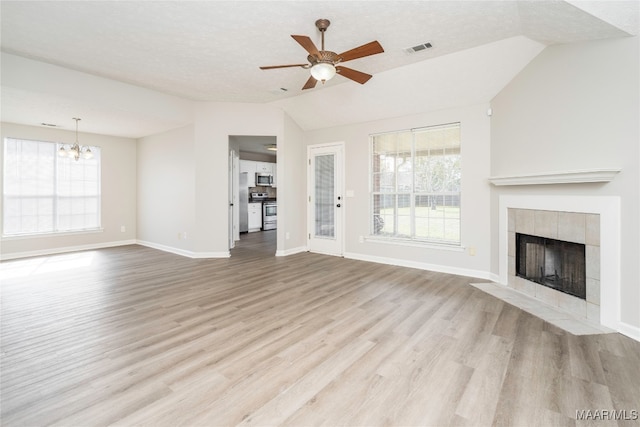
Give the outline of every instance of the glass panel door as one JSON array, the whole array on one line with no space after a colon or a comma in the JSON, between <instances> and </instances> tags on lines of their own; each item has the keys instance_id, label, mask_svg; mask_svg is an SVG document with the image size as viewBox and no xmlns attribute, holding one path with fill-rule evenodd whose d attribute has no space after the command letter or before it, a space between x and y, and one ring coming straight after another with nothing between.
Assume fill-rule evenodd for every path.
<instances>
[{"instance_id":1,"label":"glass panel door","mask_svg":"<svg viewBox=\"0 0 640 427\"><path fill-rule=\"evenodd\" d=\"M336 207L335 198L335 154L316 155L315 160L315 233L316 237L329 238L335 238L335 211Z\"/></svg>"},{"instance_id":2,"label":"glass panel door","mask_svg":"<svg viewBox=\"0 0 640 427\"><path fill-rule=\"evenodd\" d=\"M331 255L342 256L343 252L343 236L342 231L343 227L344 201L342 197L343 158L344 146L341 142L332 144L311 146L308 149L309 158L308 189L308 227L309 251Z\"/></svg>"}]
</instances>

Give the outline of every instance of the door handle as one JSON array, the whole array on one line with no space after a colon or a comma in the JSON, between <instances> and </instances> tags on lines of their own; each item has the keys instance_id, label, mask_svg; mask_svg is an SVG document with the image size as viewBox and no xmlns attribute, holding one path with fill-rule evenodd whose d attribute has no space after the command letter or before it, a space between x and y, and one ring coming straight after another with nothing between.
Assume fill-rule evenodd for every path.
<instances>
[{"instance_id":1,"label":"door handle","mask_svg":"<svg viewBox=\"0 0 640 427\"><path fill-rule=\"evenodd\" d=\"M341 204L340 204L335 205L339 208L340 206L341 208Z\"/></svg>"}]
</instances>

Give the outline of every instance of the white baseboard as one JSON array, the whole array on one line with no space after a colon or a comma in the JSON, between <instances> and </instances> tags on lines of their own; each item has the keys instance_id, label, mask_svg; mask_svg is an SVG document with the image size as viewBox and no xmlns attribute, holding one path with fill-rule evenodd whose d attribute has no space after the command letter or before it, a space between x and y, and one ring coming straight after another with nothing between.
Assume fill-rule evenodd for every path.
<instances>
[{"instance_id":1,"label":"white baseboard","mask_svg":"<svg viewBox=\"0 0 640 427\"><path fill-rule=\"evenodd\" d=\"M104 248L128 245L137 244L136 240L122 240L124 241L119 241L73 246L61 247L39 250L4 254L0 254L0 260L9 260L30 257L51 255L63 253L82 251L99 249Z\"/></svg>"},{"instance_id":2,"label":"white baseboard","mask_svg":"<svg viewBox=\"0 0 640 427\"><path fill-rule=\"evenodd\" d=\"M624 322L619 321L621 322L618 322L618 326L617 330L622 334L628 336L628 337L640 342L640 327L637 327Z\"/></svg>"},{"instance_id":3,"label":"white baseboard","mask_svg":"<svg viewBox=\"0 0 640 427\"><path fill-rule=\"evenodd\" d=\"M195 252L173 247L152 242L145 241L141 240L137 240L137 244L144 246L163 251L190 258L197 259L222 258L230 258L230 251L218 252Z\"/></svg>"},{"instance_id":4,"label":"white baseboard","mask_svg":"<svg viewBox=\"0 0 640 427\"><path fill-rule=\"evenodd\" d=\"M231 255L229 251L225 251L221 252L191 252L191 253L190 257L196 259L205 259L226 258L230 258Z\"/></svg>"},{"instance_id":5,"label":"white baseboard","mask_svg":"<svg viewBox=\"0 0 640 427\"><path fill-rule=\"evenodd\" d=\"M293 255L299 253L305 252L309 249L305 246L301 246L303 247L290 248L290 249L276 251L275 257L276 256L286 256Z\"/></svg>"},{"instance_id":6,"label":"white baseboard","mask_svg":"<svg viewBox=\"0 0 640 427\"><path fill-rule=\"evenodd\" d=\"M344 256L346 258L392 265L419 269L438 272L489 280L493 280L493 274L489 272L484 271L460 268L412 261L385 257L381 257L354 253L345 253Z\"/></svg>"}]
</instances>

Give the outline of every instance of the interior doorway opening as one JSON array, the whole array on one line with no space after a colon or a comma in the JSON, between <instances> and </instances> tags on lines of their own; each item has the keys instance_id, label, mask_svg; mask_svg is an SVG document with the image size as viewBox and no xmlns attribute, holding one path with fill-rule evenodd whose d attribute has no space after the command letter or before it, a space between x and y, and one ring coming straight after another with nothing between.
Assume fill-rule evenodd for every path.
<instances>
[{"instance_id":1,"label":"interior doorway opening","mask_svg":"<svg viewBox=\"0 0 640 427\"><path fill-rule=\"evenodd\" d=\"M238 243L244 249L259 246L261 251L265 254L269 253L274 257L277 250L277 240L276 236L278 225L277 214L278 192L277 169L277 137L268 135L259 136L253 135L229 135L229 154L237 153L237 167L230 161L229 173L230 211L229 216L230 228L230 241L229 248L234 249ZM231 256L235 255L232 250Z\"/></svg>"}]
</instances>

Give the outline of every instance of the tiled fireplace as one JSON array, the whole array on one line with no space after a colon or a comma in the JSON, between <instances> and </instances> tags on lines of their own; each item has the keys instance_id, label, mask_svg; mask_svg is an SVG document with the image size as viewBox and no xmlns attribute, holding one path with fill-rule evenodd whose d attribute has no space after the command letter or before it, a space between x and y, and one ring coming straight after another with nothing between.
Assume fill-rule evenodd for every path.
<instances>
[{"instance_id":1,"label":"tiled fireplace","mask_svg":"<svg viewBox=\"0 0 640 427\"><path fill-rule=\"evenodd\" d=\"M499 283L556 309L588 323L616 330L620 329L620 244L621 240L620 219L620 198L613 196L555 196L533 195L501 195L499 199ZM584 246L584 299L579 297L581 292L554 289L553 280L545 285L520 277L516 272L516 233L565 242L569 245ZM551 266L547 265L548 272L538 275L553 279L562 276L579 275L578 270L563 274L564 267ZM529 252L535 256L541 256L534 243ZM553 249L564 253L565 247Z\"/></svg>"},{"instance_id":2,"label":"tiled fireplace","mask_svg":"<svg viewBox=\"0 0 640 427\"><path fill-rule=\"evenodd\" d=\"M507 208L508 225L508 286L513 288L578 317L588 319L596 323L600 322L600 214L513 208Z\"/></svg>"}]
</instances>

